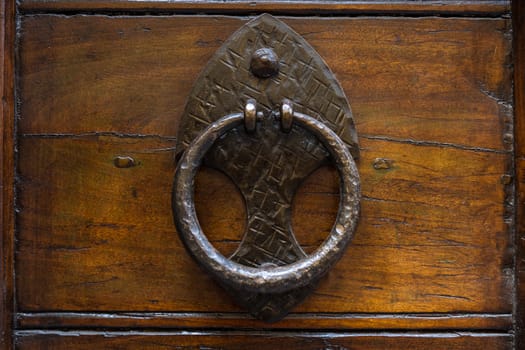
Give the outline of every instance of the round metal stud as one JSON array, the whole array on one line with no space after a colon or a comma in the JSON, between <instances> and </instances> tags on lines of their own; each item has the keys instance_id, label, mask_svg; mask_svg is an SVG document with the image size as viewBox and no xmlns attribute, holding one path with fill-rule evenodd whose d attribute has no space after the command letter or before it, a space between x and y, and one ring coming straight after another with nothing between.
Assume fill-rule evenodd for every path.
<instances>
[{"instance_id":1,"label":"round metal stud","mask_svg":"<svg viewBox=\"0 0 525 350\"><path fill-rule=\"evenodd\" d=\"M278 74L279 70L279 59L275 52L270 48L262 48L255 51L252 56L250 64L250 70L256 77L261 78L269 78Z\"/></svg>"}]
</instances>

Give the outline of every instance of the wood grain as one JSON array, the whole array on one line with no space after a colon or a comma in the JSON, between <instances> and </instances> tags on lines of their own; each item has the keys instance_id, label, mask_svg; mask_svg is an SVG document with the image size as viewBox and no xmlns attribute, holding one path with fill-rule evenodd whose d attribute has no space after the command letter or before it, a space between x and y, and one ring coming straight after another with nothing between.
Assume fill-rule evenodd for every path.
<instances>
[{"instance_id":1,"label":"wood grain","mask_svg":"<svg viewBox=\"0 0 525 350\"><path fill-rule=\"evenodd\" d=\"M517 281L516 285L517 289L515 322L516 340L516 349L525 348L525 3L518 1L513 1L514 65L514 91L515 125L515 147L516 177L515 182L517 194L516 247L516 277Z\"/></svg>"},{"instance_id":2,"label":"wood grain","mask_svg":"<svg viewBox=\"0 0 525 350\"><path fill-rule=\"evenodd\" d=\"M0 106L0 142L1 146L0 153L0 162L1 166L0 175L0 230L1 234L0 247L0 348L8 350L13 348L13 335L12 337L14 314L14 191L14 174L15 170L14 159L14 131L15 127L14 104L14 68L15 36L15 1L3 0L0 4L0 83L2 98Z\"/></svg>"},{"instance_id":3,"label":"wood grain","mask_svg":"<svg viewBox=\"0 0 525 350\"><path fill-rule=\"evenodd\" d=\"M379 1L375 0L361 1L324 1L320 2L298 1L237 1L233 2L217 1L150 1L146 0L134 1L101 0L93 1L41 0L21 0L20 9L26 12L66 12L96 11L100 12L117 11L172 11L188 13L223 13L250 14L264 12L270 13L303 15L308 14L358 14L375 15L382 14L426 15L493 16L500 16L509 12L510 0L490 0L468 1L445 0L435 1Z\"/></svg>"},{"instance_id":4,"label":"wood grain","mask_svg":"<svg viewBox=\"0 0 525 350\"><path fill-rule=\"evenodd\" d=\"M170 198L174 165L173 141L153 138L125 138L96 136L71 138L22 137L19 144L21 150L20 169L17 266L18 304L21 310L119 310L238 311L231 301L190 259L176 236L171 216ZM361 221L354 241L345 256L308 301L298 308L298 312L445 312L462 311L509 312L511 307L512 260L507 251L511 243L504 220L504 186L500 180L510 156L504 153L465 150L361 139L362 157L359 166L362 182L363 199ZM244 218L238 209L242 205L236 192L227 190L213 173L204 171L197 186L197 200L203 227L218 249L231 249L238 244ZM306 183L296 201L294 226L300 243L306 246L316 246L327 236L337 205L338 182L334 170L324 169ZM131 156L141 165L120 170L112 164L115 155ZM391 170L375 169L373 165L377 157L392 159L395 165Z\"/></svg>"},{"instance_id":5,"label":"wood grain","mask_svg":"<svg viewBox=\"0 0 525 350\"><path fill-rule=\"evenodd\" d=\"M20 38L19 93L20 98L18 189L17 300L20 311L151 311L240 313L230 298L196 267L179 242L172 222L170 204L175 138L186 95L202 67L220 45L245 19L232 17L169 16L165 17L127 17L32 15L22 17ZM340 80L352 106L361 145L360 171L364 196L360 226L348 253L307 301L294 312L301 313L485 313L507 315L512 311L513 266L508 179L512 171L512 133L509 19L392 18L289 18L285 20L315 47ZM207 169L202 171L197 182L199 217L211 241L224 253L233 252L244 227L242 204L234 186ZM294 226L300 243L310 251L324 239L337 209L337 179L333 170L326 167L309 179L295 201ZM136 167L116 168L113 161L116 156L134 157Z\"/></svg>"},{"instance_id":6,"label":"wood grain","mask_svg":"<svg viewBox=\"0 0 525 350\"><path fill-rule=\"evenodd\" d=\"M509 20L495 19L324 18L286 19L287 23L313 45L336 75L349 98L359 136L371 135L404 140L452 144L467 148L510 149L513 140L503 136L511 131L512 113L510 109L511 93ZM225 39L245 22L246 18L186 16L158 17L52 16L54 15L25 16L22 20L20 43L20 108L19 133L24 134L80 134L93 131L126 134L176 135L179 117L182 113L187 95L199 72Z\"/></svg>"},{"instance_id":7,"label":"wood grain","mask_svg":"<svg viewBox=\"0 0 525 350\"><path fill-rule=\"evenodd\" d=\"M89 329L93 328L116 329L203 329L235 329L236 327L266 329L301 329L305 330L326 329L342 331L354 330L359 331L364 329L373 330L440 331L463 330L467 329L471 331L507 331L512 328L513 314L365 314L319 313L315 314L299 313L288 315L285 319L273 324L264 324L248 315L236 313L131 313L42 312L38 313L17 313L17 328L22 329Z\"/></svg>"},{"instance_id":8,"label":"wood grain","mask_svg":"<svg viewBox=\"0 0 525 350\"><path fill-rule=\"evenodd\" d=\"M96 348L113 349L171 349L175 348L190 349L270 349L274 350L301 349L307 350L328 349L349 349L361 350L388 349L392 350L419 349L476 350L483 348L494 350L506 350L512 348L512 336L504 334L446 333L437 333L433 334L417 333L352 334L344 333L287 333L283 334L275 333L227 333L206 335L198 332L170 333L131 333L106 332L102 334L93 332L57 332L51 333L41 332L19 332L17 339L17 348L21 350L32 349L47 349L51 350L70 349L92 349Z\"/></svg>"}]
</instances>

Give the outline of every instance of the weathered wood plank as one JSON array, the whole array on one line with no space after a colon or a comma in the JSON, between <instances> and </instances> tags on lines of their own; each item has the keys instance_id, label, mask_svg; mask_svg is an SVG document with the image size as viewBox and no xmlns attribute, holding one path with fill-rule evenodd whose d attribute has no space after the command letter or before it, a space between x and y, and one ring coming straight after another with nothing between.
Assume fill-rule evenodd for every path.
<instances>
[{"instance_id":1,"label":"weathered wood plank","mask_svg":"<svg viewBox=\"0 0 525 350\"><path fill-rule=\"evenodd\" d=\"M14 206L15 152L15 95L14 91L15 79L15 16L16 8L15 1L3 0L0 3L0 85L2 100L0 104L0 167L0 253L0 348L9 350L13 348L13 342L14 296L14 245L15 239L14 224L15 220Z\"/></svg>"},{"instance_id":2,"label":"weathered wood plank","mask_svg":"<svg viewBox=\"0 0 525 350\"><path fill-rule=\"evenodd\" d=\"M373 314L315 313L293 313L277 323L265 324L245 314L233 313L169 313L165 312L149 313L128 313L46 312L38 313L17 313L17 329L88 329L92 328L119 329L127 328L138 329L193 329L197 328L222 329L235 329L236 327L266 329L327 329L343 331L370 329L368 330L405 330L409 331L420 330L441 330L448 331L455 330L486 331L508 331L512 326L512 314Z\"/></svg>"},{"instance_id":3,"label":"weathered wood plank","mask_svg":"<svg viewBox=\"0 0 525 350\"><path fill-rule=\"evenodd\" d=\"M507 136L512 117L507 104L511 98L509 20L497 19L419 18L285 18L286 22L309 41L327 62L340 81L351 102L359 134L436 143L448 143L472 148L509 149L513 139ZM20 42L20 111L19 132L29 134L76 134L97 131L131 134L175 135L187 95L200 70L225 39L245 22L246 18L189 16L147 17L63 16L40 15L22 17Z\"/></svg>"},{"instance_id":4,"label":"weathered wood plank","mask_svg":"<svg viewBox=\"0 0 525 350\"><path fill-rule=\"evenodd\" d=\"M340 334L336 333L287 333L283 334L269 333L230 333L205 335L197 332L171 333L130 333L106 332L102 334L93 332L19 332L17 339L17 348L21 350L32 349L91 349L95 348L114 349L171 349L175 348L194 349L270 349L274 350L301 349L307 350L322 349L345 349L349 348L357 350L389 349L393 350L418 349L476 350L483 348L494 350L507 350L512 348L512 336L504 334L446 333L427 334L423 333Z\"/></svg>"},{"instance_id":5,"label":"weathered wood plank","mask_svg":"<svg viewBox=\"0 0 525 350\"><path fill-rule=\"evenodd\" d=\"M517 214L515 223L516 237L516 297L515 301L516 305L515 321L516 343L516 349L525 348L525 2L513 1L514 67L514 97L515 119L515 160L516 172L515 176L516 196L516 210Z\"/></svg>"},{"instance_id":6,"label":"weathered wood plank","mask_svg":"<svg viewBox=\"0 0 525 350\"><path fill-rule=\"evenodd\" d=\"M322 1L322 3L305 1L259 1L255 2L246 0L233 2L219 1L152 1L148 0L132 1L100 0L94 1L40 0L21 0L20 5L21 11L40 12L66 11L70 12L93 11L105 12L112 11L178 11L188 13L244 13L251 14L259 12L298 14L302 15L309 14L334 13L341 14L396 14L403 13L411 15L415 14L422 15L457 15L499 16L508 13L510 5L509 0L492 0L464 1L448 0L413 2L367 0L369 1Z\"/></svg>"},{"instance_id":7,"label":"weathered wood plank","mask_svg":"<svg viewBox=\"0 0 525 350\"><path fill-rule=\"evenodd\" d=\"M191 260L176 236L171 216L170 202L173 170L173 140L95 136L74 138L24 137L20 139L19 200L17 267L18 304L21 310L106 310L195 311L216 312L239 311L230 299ZM507 313L512 309L512 259L508 229L504 221L505 185L500 181L511 155L495 152L487 152L361 139L362 157L359 164L363 194L361 221L354 240L345 256L308 300L295 311L302 312L445 312L461 311ZM243 225L242 203L232 185L210 171L203 171L197 185L197 202L203 227L218 249L231 252L239 240ZM330 228L337 205L338 181L333 170L323 168L305 184L295 203L294 225L300 242L311 249L322 241ZM133 156L139 166L123 169L114 167L114 155ZM374 169L376 158L391 159L391 169Z\"/></svg>"},{"instance_id":8,"label":"weathered wood plank","mask_svg":"<svg viewBox=\"0 0 525 350\"><path fill-rule=\"evenodd\" d=\"M42 15L21 17L19 96L20 101L17 266L17 299L21 311L151 311L236 313L240 311L226 294L197 268L177 239L170 210L171 183L174 169L174 138L187 93L201 68L226 38L244 22L245 18L185 16L148 17L67 16ZM512 136L509 23L509 19L392 18L284 18L317 49L340 80L351 101L360 139L362 157L359 164L364 197L358 233L346 255L308 300L294 311L301 313L482 313L506 315L512 311L513 276L512 235L507 223L512 214L509 199ZM244 227L243 205L234 186L211 170L204 170L197 180L197 203L202 224L213 243L225 254L234 250ZM294 226L301 244L310 251L325 238L337 209L337 181L334 171L326 167L313 176L303 187L295 203ZM116 168L112 160L118 155L135 157L136 167ZM214 327L229 326L232 320L218 319ZM314 318L305 318L304 327L313 327ZM335 328L329 320L318 327Z\"/></svg>"}]
</instances>

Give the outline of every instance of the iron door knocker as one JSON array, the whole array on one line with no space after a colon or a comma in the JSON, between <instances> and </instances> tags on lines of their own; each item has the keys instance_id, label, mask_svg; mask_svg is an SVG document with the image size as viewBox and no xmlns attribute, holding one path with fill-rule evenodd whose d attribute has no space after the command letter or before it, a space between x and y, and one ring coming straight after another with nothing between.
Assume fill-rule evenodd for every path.
<instances>
[{"instance_id":1,"label":"iron door knocker","mask_svg":"<svg viewBox=\"0 0 525 350\"><path fill-rule=\"evenodd\" d=\"M173 189L172 204L176 228L183 243L194 259L256 317L272 323L282 318L311 292L317 283L340 258L352 237L358 221L360 194L360 182L354 158L358 156L357 138L349 105L339 85L320 57L297 33L270 15L262 15L242 27L221 47L200 76L188 99L179 136L178 149L184 149L176 170ZM202 164L221 170L237 185L245 200L248 218L246 231L238 249L230 258L226 258L211 245L199 225L194 204L194 177ZM335 223L325 241L310 256L304 252L295 239L291 225L291 204L298 185L313 171L329 161L333 162L339 174L340 182L340 203Z\"/></svg>"}]
</instances>

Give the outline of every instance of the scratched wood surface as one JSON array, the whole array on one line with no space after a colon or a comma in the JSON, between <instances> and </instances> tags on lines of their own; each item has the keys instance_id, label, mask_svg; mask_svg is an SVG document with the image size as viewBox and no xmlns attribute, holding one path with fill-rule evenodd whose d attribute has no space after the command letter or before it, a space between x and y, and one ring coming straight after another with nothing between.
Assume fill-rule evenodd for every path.
<instances>
[{"instance_id":1,"label":"scratched wood surface","mask_svg":"<svg viewBox=\"0 0 525 350\"><path fill-rule=\"evenodd\" d=\"M245 21L238 17L128 17L35 15L22 17L20 37L18 151L17 305L21 311L138 311L239 312L233 301L202 272L187 255L174 232L170 204L175 139L185 98L200 69L227 37ZM315 18L285 19L287 23L305 37L323 57L339 79L352 105L361 147L360 171L363 191L362 216L354 241L341 261L297 312L346 313L508 313L512 312L513 265L509 220L512 216L510 183L512 138L510 100L509 21L505 19ZM212 242L223 252L232 252L240 238L244 222L242 204L234 187L213 171L203 169L196 183L199 217ZM337 179L332 168L321 169L303 187L295 202L294 225L301 244L311 250L325 238L337 209ZM133 157L137 166L117 169L112 160L118 155Z\"/></svg>"},{"instance_id":2,"label":"scratched wood surface","mask_svg":"<svg viewBox=\"0 0 525 350\"><path fill-rule=\"evenodd\" d=\"M486 16L500 16L509 12L510 8L510 0L491 0L465 1L451 0L399 1L365 0L366 1L338 0L309 1L269 0L254 1L242 0L233 2L229 1L198 1L174 0L170 1L134 0L75 0L20 0L19 7L22 11L33 12L95 11L146 11L150 12L161 11L183 11L187 13L198 13L215 12L241 14L252 14L256 12L266 12L282 14L297 14L301 15L310 14L317 15L321 13L354 14L396 14L405 13L425 15Z\"/></svg>"},{"instance_id":3,"label":"scratched wood surface","mask_svg":"<svg viewBox=\"0 0 525 350\"><path fill-rule=\"evenodd\" d=\"M1 166L0 175L0 230L1 234L0 245L0 348L10 350L13 342L14 294L14 243L15 239L14 226L15 219L14 210L14 197L15 159L14 155L15 143L15 92L14 88L15 74L15 23L14 15L16 11L15 1L3 0L0 4L0 87L3 101L0 105L0 141L1 145L0 154L0 162Z\"/></svg>"},{"instance_id":4,"label":"scratched wood surface","mask_svg":"<svg viewBox=\"0 0 525 350\"><path fill-rule=\"evenodd\" d=\"M60 332L48 334L33 334L24 332L16 340L17 349L23 350L32 349L47 349L51 350L72 349L93 349L97 348L112 349L211 349L269 349L276 350L299 349L309 350L328 349L378 350L389 349L393 350L416 349L476 350L483 348L494 350L506 350L512 348L512 337L508 335L479 336L475 334L447 333L437 336L430 334L390 334L386 333L381 336L370 335L325 333L301 334L286 334L282 335L258 333L252 334L233 333L204 335L197 333L178 334L160 333L125 334L108 332L103 335L89 334L89 332Z\"/></svg>"},{"instance_id":5,"label":"scratched wood surface","mask_svg":"<svg viewBox=\"0 0 525 350\"><path fill-rule=\"evenodd\" d=\"M516 236L516 281L517 285L516 312L516 349L525 348L525 3L517 1L513 3L513 11L514 15L513 20L514 48L514 66L515 80L514 84L516 125L515 126L516 144L515 159L516 165L517 209Z\"/></svg>"}]
</instances>

